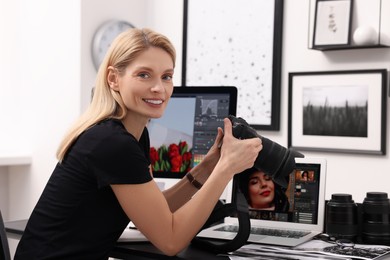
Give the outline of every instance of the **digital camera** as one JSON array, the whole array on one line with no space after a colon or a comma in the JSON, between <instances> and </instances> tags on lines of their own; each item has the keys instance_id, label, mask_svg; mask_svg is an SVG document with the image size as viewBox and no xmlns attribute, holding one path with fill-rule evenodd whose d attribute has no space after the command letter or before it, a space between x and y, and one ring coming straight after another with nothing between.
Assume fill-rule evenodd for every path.
<instances>
[{"instance_id":1,"label":"digital camera","mask_svg":"<svg viewBox=\"0 0 390 260\"><path fill-rule=\"evenodd\" d=\"M273 141L258 134L256 130L251 127L244 119L231 115L227 118L229 118L232 123L233 136L239 139L247 139L257 137L262 140L263 148L259 154L254 164L255 168L262 171L272 177L273 180L282 187L287 188L289 180L289 174L294 170L295 166L295 157L305 157L301 153L290 148L286 148Z\"/></svg>"}]
</instances>

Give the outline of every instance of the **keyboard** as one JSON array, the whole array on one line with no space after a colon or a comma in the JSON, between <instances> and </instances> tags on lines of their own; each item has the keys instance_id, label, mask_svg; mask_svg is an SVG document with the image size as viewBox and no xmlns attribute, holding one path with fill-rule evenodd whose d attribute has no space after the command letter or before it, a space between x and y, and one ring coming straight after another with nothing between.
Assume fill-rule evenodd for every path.
<instances>
[{"instance_id":1,"label":"keyboard","mask_svg":"<svg viewBox=\"0 0 390 260\"><path fill-rule=\"evenodd\" d=\"M287 230L275 229L265 228L255 227L251 227L251 231L250 234L259 235L272 236L279 237L294 238L298 239L304 236L309 234L311 232L305 231L297 231ZM226 225L216 229L218 231L233 232L237 233L238 231L238 226L232 225Z\"/></svg>"}]
</instances>

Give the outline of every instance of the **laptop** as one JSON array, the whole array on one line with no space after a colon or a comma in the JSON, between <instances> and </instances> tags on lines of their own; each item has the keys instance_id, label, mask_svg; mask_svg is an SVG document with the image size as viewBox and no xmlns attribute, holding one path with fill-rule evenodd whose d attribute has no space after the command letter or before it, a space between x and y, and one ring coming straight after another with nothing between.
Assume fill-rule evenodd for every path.
<instances>
[{"instance_id":1,"label":"laptop","mask_svg":"<svg viewBox=\"0 0 390 260\"><path fill-rule=\"evenodd\" d=\"M247 242L262 244L293 247L308 241L324 231L325 196L326 160L323 158L314 158L306 157L304 158L296 158L296 165L295 170L291 173L288 188L282 190L286 197L288 206L278 210L262 209L249 207L250 220L251 224L251 233ZM215 225L201 231L197 236L203 238L228 240L235 238L238 228L238 219L232 215L224 219L223 223ZM233 183L229 184L227 204L233 200L235 195L232 191ZM241 185L241 191L245 193ZM274 184L276 189L277 184Z\"/></svg>"}]
</instances>

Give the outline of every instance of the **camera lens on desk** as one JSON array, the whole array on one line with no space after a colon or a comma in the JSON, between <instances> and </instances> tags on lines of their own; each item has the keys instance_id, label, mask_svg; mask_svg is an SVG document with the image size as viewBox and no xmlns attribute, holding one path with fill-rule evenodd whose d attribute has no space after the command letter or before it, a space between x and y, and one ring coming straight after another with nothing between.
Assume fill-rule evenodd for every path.
<instances>
[{"instance_id":1,"label":"camera lens on desk","mask_svg":"<svg viewBox=\"0 0 390 260\"><path fill-rule=\"evenodd\" d=\"M362 238L364 243L373 244L390 245L390 202L388 198L388 194L384 192L367 192L366 197L363 202L362 207L363 217L362 234Z\"/></svg>"},{"instance_id":2,"label":"camera lens on desk","mask_svg":"<svg viewBox=\"0 0 390 260\"><path fill-rule=\"evenodd\" d=\"M330 236L335 237L339 239L348 239L355 242L358 234L358 224L357 205L352 199L352 195L348 194L332 194L331 200L327 203L326 208L326 233Z\"/></svg>"}]
</instances>

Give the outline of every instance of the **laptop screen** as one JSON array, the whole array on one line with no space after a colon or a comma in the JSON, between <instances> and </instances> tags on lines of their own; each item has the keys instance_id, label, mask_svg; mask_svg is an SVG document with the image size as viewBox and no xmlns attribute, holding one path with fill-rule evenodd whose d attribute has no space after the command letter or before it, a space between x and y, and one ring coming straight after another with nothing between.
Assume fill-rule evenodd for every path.
<instances>
[{"instance_id":1,"label":"laptop screen","mask_svg":"<svg viewBox=\"0 0 390 260\"><path fill-rule=\"evenodd\" d=\"M172 96L162 117L157 119L153 119L149 122L148 127L150 138L152 168L154 177L161 178L182 178L188 171L199 163L204 157L214 142L217 132L218 127L223 127L223 119L229 115L236 115L237 95L237 91L236 87L217 86L205 86L203 87L175 87Z\"/></svg>"},{"instance_id":2,"label":"laptop screen","mask_svg":"<svg viewBox=\"0 0 390 260\"><path fill-rule=\"evenodd\" d=\"M249 207L249 212L251 219L269 221L282 223L296 223L313 225L322 224L323 219L324 197L324 177L325 173L321 166L325 168L324 163L314 161L309 158L296 158L296 167L289 177L289 184L287 188L283 188L277 184L273 182L269 176L256 170L246 171L239 176L240 188L247 200ZM235 192L231 194L234 196Z\"/></svg>"}]
</instances>

